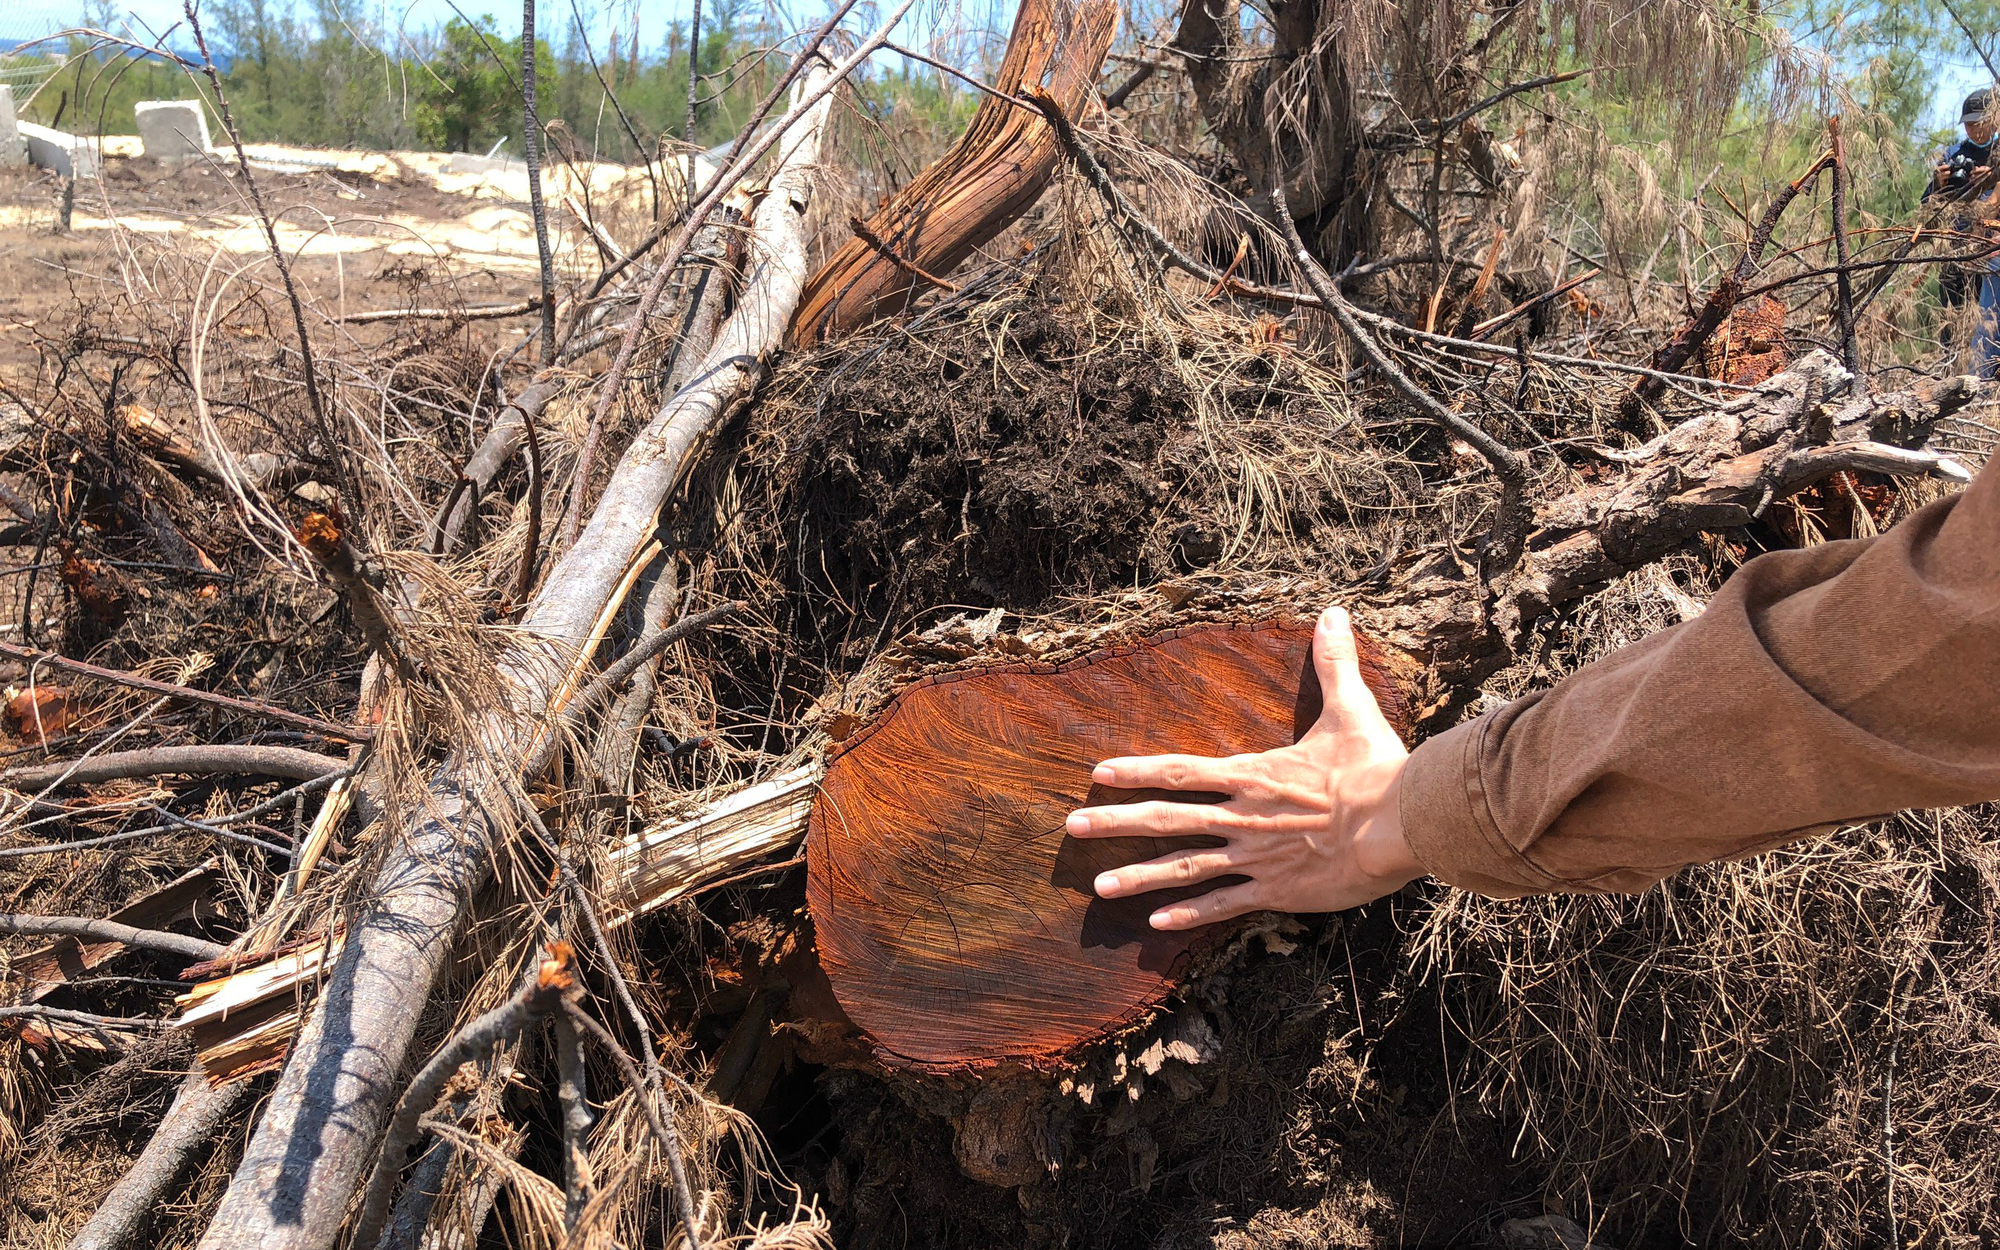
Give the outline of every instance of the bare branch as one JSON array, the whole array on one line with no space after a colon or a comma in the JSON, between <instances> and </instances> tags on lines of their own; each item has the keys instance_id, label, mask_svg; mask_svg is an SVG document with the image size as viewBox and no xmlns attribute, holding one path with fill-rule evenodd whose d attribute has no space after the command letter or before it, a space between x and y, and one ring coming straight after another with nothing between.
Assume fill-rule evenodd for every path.
<instances>
[{"instance_id":1,"label":"bare branch","mask_svg":"<svg viewBox=\"0 0 2000 1250\"><path fill-rule=\"evenodd\" d=\"M346 770L347 761L294 747L254 744L202 744L149 748L0 770L0 785L23 790L38 790L57 785L92 785L107 781L163 775L255 775L309 781Z\"/></svg>"},{"instance_id":2,"label":"bare branch","mask_svg":"<svg viewBox=\"0 0 2000 1250\"><path fill-rule=\"evenodd\" d=\"M0 933L11 934L68 936L98 942L112 942L200 961L218 959L228 952L224 945L193 937L140 928L107 920L79 917L0 913Z\"/></svg>"},{"instance_id":3,"label":"bare branch","mask_svg":"<svg viewBox=\"0 0 2000 1250\"><path fill-rule=\"evenodd\" d=\"M290 711L267 703L238 698L144 677L125 671L110 669L31 648L0 642L0 655L31 665L40 665L174 698L221 708L241 714L276 721L341 741L364 742L372 739L372 731L360 727L343 725Z\"/></svg>"}]
</instances>

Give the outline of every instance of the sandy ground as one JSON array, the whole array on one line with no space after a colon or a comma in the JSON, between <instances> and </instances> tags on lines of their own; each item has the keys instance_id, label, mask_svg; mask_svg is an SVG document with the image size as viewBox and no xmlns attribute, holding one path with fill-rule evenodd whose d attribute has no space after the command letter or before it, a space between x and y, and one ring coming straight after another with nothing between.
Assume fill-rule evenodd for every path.
<instances>
[{"instance_id":1,"label":"sandy ground","mask_svg":"<svg viewBox=\"0 0 2000 1250\"><path fill-rule=\"evenodd\" d=\"M328 317L409 306L413 269L444 279L455 301L468 306L519 301L536 290L537 258L525 174L519 165L491 169L447 154L316 151L251 145L257 184L274 216L279 243ZM133 266L169 247L224 272L268 263L265 234L234 162L217 160L172 168L133 152L133 141L107 140L103 174L76 182L68 232L59 227L64 180L40 169L0 169L0 371L30 364L37 330L49 333L79 298L108 284L132 286ZM600 255L578 222L585 211L629 244L645 233L656 181L641 170L596 164L550 170L545 185L558 267L577 276L594 274Z\"/></svg>"}]
</instances>

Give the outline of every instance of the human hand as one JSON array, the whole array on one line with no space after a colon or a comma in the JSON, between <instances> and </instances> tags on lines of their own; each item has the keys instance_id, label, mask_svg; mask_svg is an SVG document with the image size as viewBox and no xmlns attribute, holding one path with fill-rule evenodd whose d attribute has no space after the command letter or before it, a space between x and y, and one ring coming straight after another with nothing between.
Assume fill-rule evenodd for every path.
<instances>
[{"instance_id":1,"label":"human hand","mask_svg":"<svg viewBox=\"0 0 2000 1250\"><path fill-rule=\"evenodd\" d=\"M1408 752L1363 682L1348 612L1331 606L1318 618L1312 652L1324 704L1319 719L1295 745L1222 759L1174 755L1107 759L1093 770L1093 783L1121 788L1221 792L1228 800L1217 804L1158 801L1079 809L1068 817L1065 831L1076 838L1205 835L1225 840L1219 847L1186 849L1103 873L1094 882L1099 897L1114 898L1235 875L1248 879L1155 911L1149 919L1154 929L1185 930L1262 909L1296 912L1340 911L1382 897L1424 874L1403 835L1398 807L1400 780Z\"/></svg>"}]
</instances>

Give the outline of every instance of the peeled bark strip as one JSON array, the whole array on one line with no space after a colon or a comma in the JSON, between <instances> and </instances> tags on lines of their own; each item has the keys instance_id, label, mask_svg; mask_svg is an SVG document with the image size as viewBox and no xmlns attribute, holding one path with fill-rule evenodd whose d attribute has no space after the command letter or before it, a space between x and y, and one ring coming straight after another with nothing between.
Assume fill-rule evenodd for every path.
<instances>
[{"instance_id":1,"label":"peeled bark strip","mask_svg":"<svg viewBox=\"0 0 2000 1250\"><path fill-rule=\"evenodd\" d=\"M1052 177L1059 149L1048 123L1025 106L985 96L966 131L947 152L867 220L868 230L905 262L900 265L861 237L851 238L810 280L793 325L792 339L803 346L852 331L881 316L898 312L927 283L912 270L938 275L947 274L1033 206ZM1119 8L1112 0L1023 0L994 87L1008 96L1044 82L1069 116L1078 116L1099 74L1117 28Z\"/></svg>"},{"instance_id":2,"label":"peeled bark strip","mask_svg":"<svg viewBox=\"0 0 2000 1250\"><path fill-rule=\"evenodd\" d=\"M1092 784L1090 771L1105 757L1175 752L1218 755L1271 749L1294 741L1319 716L1320 696L1310 657L1312 625L1267 623L1174 631L1056 665L1022 664L926 679L905 692L832 759L810 819L808 895L823 967L844 1010L889 1062L941 1069L1055 1061L1159 1006L1197 951L1235 926L1178 932L1154 931L1146 919L1159 905L1207 892L1214 882L1117 900L1097 899L1091 884L1101 870L1207 841L1187 838L1072 839L1063 821L1075 807L1164 797L1167 792L1117 790ZM1386 708L1401 708L1371 645L1364 648L1364 675Z\"/></svg>"},{"instance_id":3,"label":"peeled bark strip","mask_svg":"<svg viewBox=\"0 0 2000 1250\"><path fill-rule=\"evenodd\" d=\"M402 1085L399 1078L415 1026L442 970L473 893L490 874L492 841L511 822L509 769L517 768L576 686L575 665L629 583L628 574L650 542L660 508L718 418L753 391L789 317L804 279L803 219L830 94L790 117L768 190L752 220L751 259L743 299L710 352L697 382L673 397L626 451L584 532L551 573L521 623L526 640L502 659L512 705L492 713L471 750L449 764L433 787L428 813L398 837L360 912L353 918L315 1010L285 1066L270 1104L200 1245L216 1250L318 1250L332 1244L358 1185L373 1162L375 1138ZM826 70L815 67L802 87L808 93L826 80Z\"/></svg>"}]
</instances>

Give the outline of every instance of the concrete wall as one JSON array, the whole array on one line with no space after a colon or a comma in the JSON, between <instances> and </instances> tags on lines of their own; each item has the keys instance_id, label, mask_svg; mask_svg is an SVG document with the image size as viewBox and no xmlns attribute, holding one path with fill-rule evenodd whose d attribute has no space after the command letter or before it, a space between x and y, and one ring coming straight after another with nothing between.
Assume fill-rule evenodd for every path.
<instances>
[{"instance_id":1,"label":"concrete wall","mask_svg":"<svg viewBox=\"0 0 2000 1250\"><path fill-rule=\"evenodd\" d=\"M22 166L28 163L28 156L25 142L20 133L11 85L0 84L0 167Z\"/></svg>"},{"instance_id":2,"label":"concrete wall","mask_svg":"<svg viewBox=\"0 0 2000 1250\"><path fill-rule=\"evenodd\" d=\"M25 144L29 161L36 166L50 169L69 177L94 177L101 167L100 153L95 142L90 139L23 122L18 124L18 130Z\"/></svg>"},{"instance_id":3,"label":"concrete wall","mask_svg":"<svg viewBox=\"0 0 2000 1250\"><path fill-rule=\"evenodd\" d=\"M205 112L200 100L141 101L135 105L135 119L145 154L171 166L205 158L210 145Z\"/></svg>"}]
</instances>

